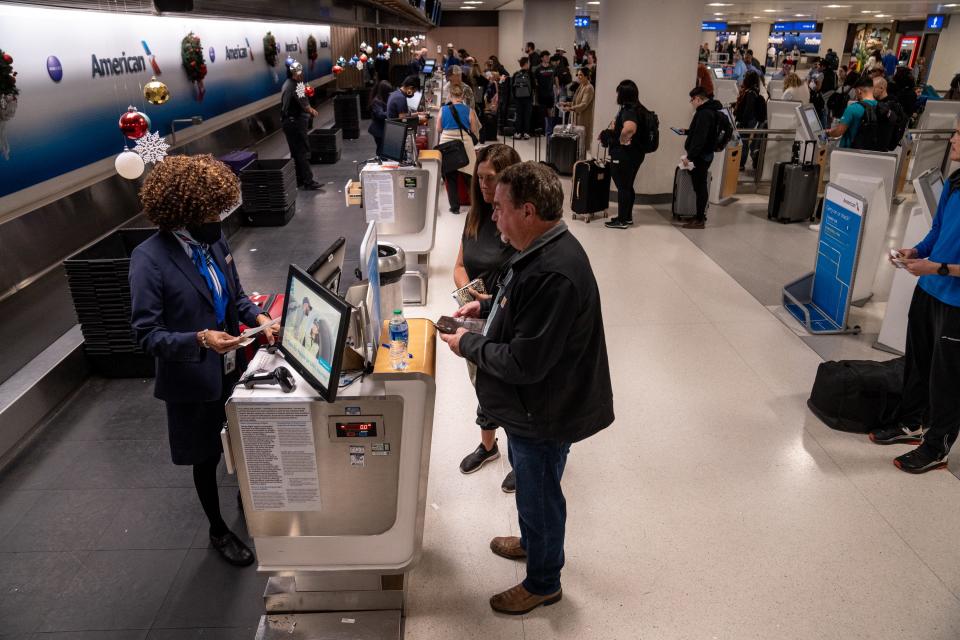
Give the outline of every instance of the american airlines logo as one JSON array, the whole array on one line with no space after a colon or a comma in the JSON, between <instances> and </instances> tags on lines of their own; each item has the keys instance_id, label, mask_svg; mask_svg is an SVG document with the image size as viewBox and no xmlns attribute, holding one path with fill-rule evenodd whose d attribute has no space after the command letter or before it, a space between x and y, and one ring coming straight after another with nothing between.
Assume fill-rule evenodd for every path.
<instances>
[{"instance_id":1,"label":"american airlines logo","mask_svg":"<svg viewBox=\"0 0 960 640\"><path fill-rule=\"evenodd\" d=\"M124 50L119 57L108 57L98 58L96 54L91 55L92 78L100 77L114 76L137 73L141 73L147 70L147 62L144 56L128 56Z\"/></svg>"},{"instance_id":2,"label":"american airlines logo","mask_svg":"<svg viewBox=\"0 0 960 640\"><path fill-rule=\"evenodd\" d=\"M226 47L226 60L233 60L246 59L248 56L248 50L246 47L242 47L238 46L232 48L230 47Z\"/></svg>"}]
</instances>

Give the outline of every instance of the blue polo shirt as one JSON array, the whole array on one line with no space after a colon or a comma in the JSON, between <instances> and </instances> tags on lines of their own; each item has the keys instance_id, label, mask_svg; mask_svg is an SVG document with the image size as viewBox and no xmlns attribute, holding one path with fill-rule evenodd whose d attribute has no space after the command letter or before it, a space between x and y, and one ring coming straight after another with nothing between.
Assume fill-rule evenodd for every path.
<instances>
[{"instance_id":1,"label":"blue polo shirt","mask_svg":"<svg viewBox=\"0 0 960 640\"><path fill-rule=\"evenodd\" d=\"M927 258L934 263L960 264L960 188L951 188L950 182L946 182L944 187L930 231L926 237L915 247L920 258ZM923 290L938 300L950 306L960 307L960 278L952 276L943 276L935 274L920 276L918 284Z\"/></svg>"},{"instance_id":2,"label":"blue polo shirt","mask_svg":"<svg viewBox=\"0 0 960 640\"><path fill-rule=\"evenodd\" d=\"M840 141L840 148L851 148L853 142L856 136L865 113L865 110L859 102L850 102L846 108L842 116L838 122L846 125L847 129ZM871 105L875 108L878 104L876 100L863 100L867 103Z\"/></svg>"}]
</instances>

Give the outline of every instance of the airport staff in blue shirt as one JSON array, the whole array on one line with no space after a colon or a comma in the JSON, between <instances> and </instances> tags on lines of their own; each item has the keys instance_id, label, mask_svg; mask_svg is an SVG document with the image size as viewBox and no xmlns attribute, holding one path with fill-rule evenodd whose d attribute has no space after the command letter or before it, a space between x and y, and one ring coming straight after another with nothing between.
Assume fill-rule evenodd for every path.
<instances>
[{"instance_id":1,"label":"airport staff in blue shirt","mask_svg":"<svg viewBox=\"0 0 960 640\"><path fill-rule=\"evenodd\" d=\"M389 97L387 101L387 118L390 119L398 118L412 110L409 107L407 99L414 96L416 92L420 90L420 81L418 77L412 75L405 78L400 88L394 91Z\"/></svg>"},{"instance_id":2,"label":"airport staff in blue shirt","mask_svg":"<svg viewBox=\"0 0 960 640\"><path fill-rule=\"evenodd\" d=\"M949 452L960 431L960 296L960 171L956 171L944 187L930 231L916 247L899 249L900 258L890 257L894 264L919 277L909 311L905 359L904 385L896 424L872 433L870 439L879 444L919 444L918 448L895 459L894 464L904 472L921 473L944 466ZM950 159L955 162L960 161L960 121L951 139Z\"/></svg>"},{"instance_id":3,"label":"airport staff in blue shirt","mask_svg":"<svg viewBox=\"0 0 960 640\"><path fill-rule=\"evenodd\" d=\"M747 67L739 54L735 54L734 57L733 77L739 86L747 72Z\"/></svg>"},{"instance_id":4,"label":"airport staff in blue shirt","mask_svg":"<svg viewBox=\"0 0 960 640\"><path fill-rule=\"evenodd\" d=\"M898 64L898 58L889 47L883 57L883 62L885 73L888 79L892 77L896 71Z\"/></svg>"},{"instance_id":5,"label":"airport staff in blue shirt","mask_svg":"<svg viewBox=\"0 0 960 640\"><path fill-rule=\"evenodd\" d=\"M841 137L839 148L853 148L865 111L864 107L861 102L871 105L875 109L878 103L873 94L873 82L871 78L865 77L859 80L856 87L857 101L851 102L846 108L843 115L834 127L827 131L827 135L832 138Z\"/></svg>"}]
</instances>

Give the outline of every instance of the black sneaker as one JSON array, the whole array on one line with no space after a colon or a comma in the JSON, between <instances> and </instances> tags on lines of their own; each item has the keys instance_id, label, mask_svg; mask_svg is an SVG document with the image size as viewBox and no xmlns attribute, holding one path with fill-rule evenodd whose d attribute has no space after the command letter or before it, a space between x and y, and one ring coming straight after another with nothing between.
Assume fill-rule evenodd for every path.
<instances>
[{"instance_id":1,"label":"black sneaker","mask_svg":"<svg viewBox=\"0 0 960 640\"><path fill-rule=\"evenodd\" d=\"M453 208L455 207L451 207L449 210L450 213L455 215L459 215L460 213L460 209L459 207Z\"/></svg>"},{"instance_id":2,"label":"black sneaker","mask_svg":"<svg viewBox=\"0 0 960 640\"><path fill-rule=\"evenodd\" d=\"M899 424L893 427L882 428L869 434L869 437L872 442L883 445L894 444L909 444L918 445L922 443L923 439L924 430L922 426L911 427Z\"/></svg>"},{"instance_id":3,"label":"black sneaker","mask_svg":"<svg viewBox=\"0 0 960 640\"><path fill-rule=\"evenodd\" d=\"M946 466L947 462L947 455L938 456L926 450L921 446L914 450L898 457L894 461L895 466L901 470L909 473L920 474Z\"/></svg>"},{"instance_id":4,"label":"black sneaker","mask_svg":"<svg viewBox=\"0 0 960 640\"><path fill-rule=\"evenodd\" d=\"M500 454L496 442L495 442L492 449L487 451L482 443L472 452L463 459L460 464L460 471L464 474L470 474L479 470L485 463L498 459Z\"/></svg>"},{"instance_id":5,"label":"black sneaker","mask_svg":"<svg viewBox=\"0 0 960 640\"><path fill-rule=\"evenodd\" d=\"M511 468L511 470L504 479L501 485L501 490L505 493L515 493L516 489L515 472Z\"/></svg>"},{"instance_id":6,"label":"black sneaker","mask_svg":"<svg viewBox=\"0 0 960 640\"><path fill-rule=\"evenodd\" d=\"M613 218L605 223L604 226L608 228L615 229L619 229L623 230L629 228L629 224L620 220L617 218Z\"/></svg>"}]
</instances>

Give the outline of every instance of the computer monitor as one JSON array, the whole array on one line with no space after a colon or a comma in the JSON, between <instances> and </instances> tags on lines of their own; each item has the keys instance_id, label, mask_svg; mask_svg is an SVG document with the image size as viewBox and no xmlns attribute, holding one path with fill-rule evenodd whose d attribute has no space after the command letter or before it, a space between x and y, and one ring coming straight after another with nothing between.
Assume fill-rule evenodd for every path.
<instances>
[{"instance_id":1,"label":"computer monitor","mask_svg":"<svg viewBox=\"0 0 960 640\"><path fill-rule=\"evenodd\" d=\"M325 250L307 270L310 275L323 286L335 294L338 294L346 248L345 237L339 237L330 247Z\"/></svg>"},{"instance_id":2,"label":"computer monitor","mask_svg":"<svg viewBox=\"0 0 960 640\"><path fill-rule=\"evenodd\" d=\"M812 105L807 104L800 107L800 114L803 125L808 131L812 140L817 140L823 132L822 122L816 108Z\"/></svg>"},{"instance_id":3,"label":"computer monitor","mask_svg":"<svg viewBox=\"0 0 960 640\"><path fill-rule=\"evenodd\" d=\"M713 68L713 72L716 78L718 79L722 79L726 76L724 76L724 71L722 67L718 68Z\"/></svg>"},{"instance_id":4,"label":"computer monitor","mask_svg":"<svg viewBox=\"0 0 960 640\"><path fill-rule=\"evenodd\" d=\"M350 305L316 281L305 270L291 264L288 275L284 310L282 320L283 332L279 348L288 363L329 403L335 400L338 387L351 310Z\"/></svg>"},{"instance_id":5,"label":"computer monitor","mask_svg":"<svg viewBox=\"0 0 960 640\"><path fill-rule=\"evenodd\" d=\"M942 172L938 169L934 168L923 173L914 180L914 185L921 204L932 219L937 210L942 193L944 182Z\"/></svg>"},{"instance_id":6,"label":"computer monitor","mask_svg":"<svg viewBox=\"0 0 960 640\"><path fill-rule=\"evenodd\" d=\"M378 349L377 345L379 341L382 324L382 317L380 291L378 235L375 222L369 222L360 246L360 266L361 272L366 278L368 282L368 289L366 301L368 321L367 329L367 339L372 348L371 359Z\"/></svg>"},{"instance_id":7,"label":"computer monitor","mask_svg":"<svg viewBox=\"0 0 960 640\"><path fill-rule=\"evenodd\" d=\"M406 154L407 126L403 121L389 120L385 121L384 137L381 154L381 158L398 162L404 162Z\"/></svg>"},{"instance_id":8,"label":"computer monitor","mask_svg":"<svg viewBox=\"0 0 960 640\"><path fill-rule=\"evenodd\" d=\"M427 59L421 72L425 75L430 75L434 72L436 65L436 59Z\"/></svg>"}]
</instances>

